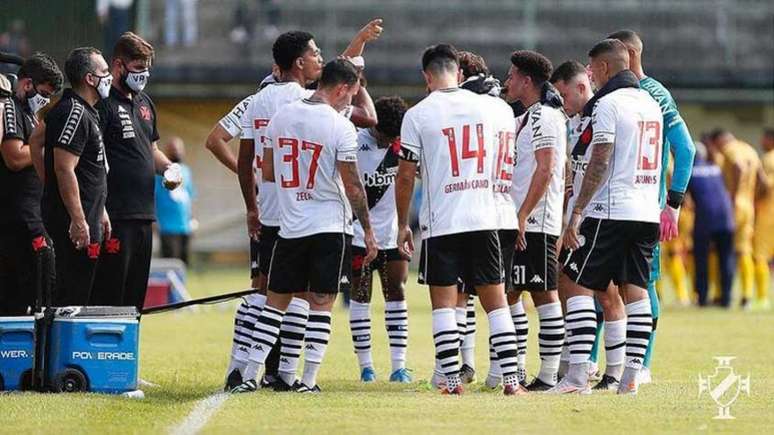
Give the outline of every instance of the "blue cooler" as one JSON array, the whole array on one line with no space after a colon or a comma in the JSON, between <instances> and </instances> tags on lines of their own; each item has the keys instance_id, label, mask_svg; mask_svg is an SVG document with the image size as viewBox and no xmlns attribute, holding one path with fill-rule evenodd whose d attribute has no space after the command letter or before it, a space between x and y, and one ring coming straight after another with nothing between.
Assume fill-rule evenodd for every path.
<instances>
[{"instance_id":1,"label":"blue cooler","mask_svg":"<svg viewBox=\"0 0 774 435\"><path fill-rule=\"evenodd\" d=\"M46 376L49 387L55 392L69 392L84 391L116 394L137 390L138 372L139 314L135 307L63 307L52 309L47 340L48 345L46 367Z\"/></svg>"},{"instance_id":2,"label":"blue cooler","mask_svg":"<svg viewBox=\"0 0 774 435\"><path fill-rule=\"evenodd\" d=\"M0 317L0 390L17 390L28 389L31 385L35 343L35 319L31 316L21 316L19 317Z\"/></svg>"}]
</instances>

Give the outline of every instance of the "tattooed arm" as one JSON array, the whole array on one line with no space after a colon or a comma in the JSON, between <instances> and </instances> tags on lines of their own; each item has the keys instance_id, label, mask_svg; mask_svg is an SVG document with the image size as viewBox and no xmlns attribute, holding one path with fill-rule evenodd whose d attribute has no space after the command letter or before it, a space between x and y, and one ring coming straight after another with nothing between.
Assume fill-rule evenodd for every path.
<instances>
[{"instance_id":1,"label":"tattooed arm","mask_svg":"<svg viewBox=\"0 0 774 435\"><path fill-rule=\"evenodd\" d=\"M366 193L363 185L361 181L356 161L337 161L336 165L345 187L345 193L352 207L353 211L364 231L364 238L367 253L365 259L366 264L375 258L377 251L375 238L370 222L368 202Z\"/></svg>"},{"instance_id":2,"label":"tattooed arm","mask_svg":"<svg viewBox=\"0 0 774 435\"><path fill-rule=\"evenodd\" d=\"M588 204L607 174L613 149L613 143L598 143L593 146L590 159L581 186L581 190L578 194L574 207L573 214L582 214Z\"/></svg>"}]
</instances>

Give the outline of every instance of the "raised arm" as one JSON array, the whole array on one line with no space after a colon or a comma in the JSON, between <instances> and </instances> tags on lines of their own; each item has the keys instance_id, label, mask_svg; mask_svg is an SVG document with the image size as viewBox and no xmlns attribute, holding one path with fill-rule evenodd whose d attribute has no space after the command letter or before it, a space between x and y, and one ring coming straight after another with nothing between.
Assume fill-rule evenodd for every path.
<instances>
[{"instance_id":1,"label":"raised arm","mask_svg":"<svg viewBox=\"0 0 774 435\"><path fill-rule=\"evenodd\" d=\"M347 48L343 51L341 55L347 57L353 57L360 56L363 54L366 43L370 42L378 38L381 34L383 30L382 25L383 20L380 17L372 20L359 30L357 34L353 38Z\"/></svg>"}]
</instances>

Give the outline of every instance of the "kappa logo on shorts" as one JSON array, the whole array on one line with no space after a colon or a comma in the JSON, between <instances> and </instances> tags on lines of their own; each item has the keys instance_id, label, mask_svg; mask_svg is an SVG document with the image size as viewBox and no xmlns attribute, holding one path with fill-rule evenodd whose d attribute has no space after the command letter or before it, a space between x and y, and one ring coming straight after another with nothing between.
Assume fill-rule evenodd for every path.
<instances>
[{"instance_id":1,"label":"kappa logo on shorts","mask_svg":"<svg viewBox=\"0 0 774 435\"><path fill-rule=\"evenodd\" d=\"M573 271L577 273L578 272L578 268L576 263L575 262L571 262L573 263L570 263L569 268Z\"/></svg>"},{"instance_id":2,"label":"kappa logo on shorts","mask_svg":"<svg viewBox=\"0 0 774 435\"><path fill-rule=\"evenodd\" d=\"M536 218L530 216L527 220L528 223L534 225L538 223Z\"/></svg>"},{"instance_id":3,"label":"kappa logo on shorts","mask_svg":"<svg viewBox=\"0 0 774 435\"><path fill-rule=\"evenodd\" d=\"M594 207L594 211L599 212L604 212L605 208L603 204L596 204Z\"/></svg>"},{"instance_id":4,"label":"kappa logo on shorts","mask_svg":"<svg viewBox=\"0 0 774 435\"><path fill-rule=\"evenodd\" d=\"M418 277L418 279L424 281L425 277L424 279L424 274L423 272L419 272ZM459 279L458 280L459 282Z\"/></svg>"},{"instance_id":5,"label":"kappa logo on shorts","mask_svg":"<svg viewBox=\"0 0 774 435\"><path fill-rule=\"evenodd\" d=\"M543 279L539 276L538 275L534 275L530 281L530 283L544 283Z\"/></svg>"},{"instance_id":6,"label":"kappa logo on shorts","mask_svg":"<svg viewBox=\"0 0 774 435\"><path fill-rule=\"evenodd\" d=\"M350 284L350 281L346 275L345 276L341 276L343 277L340 279L340 284Z\"/></svg>"}]
</instances>

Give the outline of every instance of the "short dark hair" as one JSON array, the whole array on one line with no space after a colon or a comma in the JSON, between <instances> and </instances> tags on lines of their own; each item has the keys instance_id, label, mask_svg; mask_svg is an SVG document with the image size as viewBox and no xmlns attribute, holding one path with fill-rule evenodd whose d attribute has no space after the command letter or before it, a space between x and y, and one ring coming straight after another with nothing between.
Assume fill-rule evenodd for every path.
<instances>
[{"instance_id":1,"label":"short dark hair","mask_svg":"<svg viewBox=\"0 0 774 435\"><path fill-rule=\"evenodd\" d=\"M462 74L466 79L480 74L489 75L489 70L484 59L480 55L467 51L459 51L458 56L459 67L462 71Z\"/></svg>"},{"instance_id":2,"label":"short dark hair","mask_svg":"<svg viewBox=\"0 0 774 435\"><path fill-rule=\"evenodd\" d=\"M329 62L323 67L321 76L319 82L319 88L327 88L343 84L348 85L352 85L358 82L359 75L355 66L349 61L345 59L336 59Z\"/></svg>"},{"instance_id":3,"label":"short dark hair","mask_svg":"<svg viewBox=\"0 0 774 435\"><path fill-rule=\"evenodd\" d=\"M554 71L549 80L553 84L554 84L560 81L567 83L580 74L586 74L586 67L580 62L573 60L569 60L559 65Z\"/></svg>"},{"instance_id":4,"label":"short dark hair","mask_svg":"<svg viewBox=\"0 0 774 435\"><path fill-rule=\"evenodd\" d=\"M428 72L435 73L457 71L459 68L459 59L458 52L455 47L449 44L438 44L428 47L424 52L422 58L422 65L423 71Z\"/></svg>"},{"instance_id":5,"label":"short dark hair","mask_svg":"<svg viewBox=\"0 0 774 435\"><path fill-rule=\"evenodd\" d=\"M282 34L276 39L272 47L272 52L275 64L283 71L287 71L291 69L293 64L297 58L302 57L304 53L309 47L309 43L313 38L313 34L302 31L290 31Z\"/></svg>"},{"instance_id":6,"label":"short dark hair","mask_svg":"<svg viewBox=\"0 0 774 435\"><path fill-rule=\"evenodd\" d=\"M535 86L539 87L550 78L553 68L550 60L540 53L528 50L520 50L512 53L511 60L512 65L518 68L520 73L531 78Z\"/></svg>"},{"instance_id":7,"label":"short dark hair","mask_svg":"<svg viewBox=\"0 0 774 435\"><path fill-rule=\"evenodd\" d=\"M70 84L70 85L74 87L79 85L88 72L94 72L95 66L91 56L95 54L102 55L101 51L93 47L80 47L71 51L65 62L65 73Z\"/></svg>"},{"instance_id":8,"label":"short dark hair","mask_svg":"<svg viewBox=\"0 0 774 435\"><path fill-rule=\"evenodd\" d=\"M151 44L138 35L132 32L124 32L119 38L113 49L113 58L116 59L116 58L128 61L140 60L147 61L152 61L155 55L155 51Z\"/></svg>"},{"instance_id":9,"label":"short dark hair","mask_svg":"<svg viewBox=\"0 0 774 435\"><path fill-rule=\"evenodd\" d=\"M603 54L612 53L619 53L621 52L626 53L628 59L628 51L626 47L623 42L617 39L608 38L598 42L589 50L588 55L591 58L595 58Z\"/></svg>"},{"instance_id":10,"label":"short dark hair","mask_svg":"<svg viewBox=\"0 0 774 435\"><path fill-rule=\"evenodd\" d=\"M50 84L54 89L54 93L58 93L61 89L63 84L63 76L58 66L53 58L46 54L41 52L37 52L25 60L18 72L19 79L26 78L30 78L36 84Z\"/></svg>"},{"instance_id":11,"label":"short dark hair","mask_svg":"<svg viewBox=\"0 0 774 435\"><path fill-rule=\"evenodd\" d=\"M715 141L719 139L720 137L730 133L726 128L721 127L717 127L713 129L708 133L708 137L710 141Z\"/></svg>"},{"instance_id":12,"label":"short dark hair","mask_svg":"<svg viewBox=\"0 0 774 435\"><path fill-rule=\"evenodd\" d=\"M641 38L634 30L624 29L614 32L607 36L607 39L615 39L620 41L624 43L635 44L633 43L641 42Z\"/></svg>"},{"instance_id":13,"label":"short dark hair","mask_svg":"<svg viewBox=\"0 0 774 435\"><path fill-rule=\"evenodd\" d=\"M397 96L379 97L374 103L376 111L378 122L375 129L389 138L394 138L400 136L402 120L407 110L407 106L404 100Z\"/></svg>"}]
</instances>

